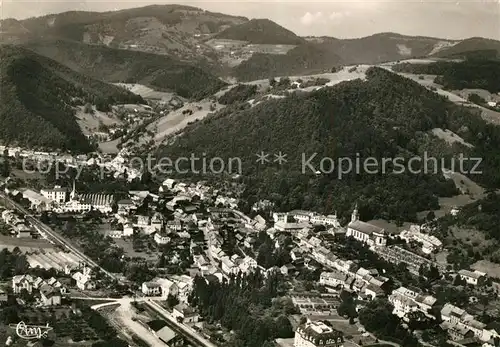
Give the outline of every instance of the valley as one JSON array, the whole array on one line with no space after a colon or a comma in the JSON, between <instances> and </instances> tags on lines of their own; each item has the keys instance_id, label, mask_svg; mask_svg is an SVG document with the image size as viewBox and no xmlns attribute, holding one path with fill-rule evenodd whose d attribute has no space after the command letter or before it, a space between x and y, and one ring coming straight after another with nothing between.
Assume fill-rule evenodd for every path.
<instances>
[{"instance_id":1,"label":"valley","mask_svg":"<svg viewBox=\"0 0 500 347\"><path fill-rule=\"evenodd\" d=\"M73 11L0 21L0 339L8 347L30 346L15 324L47 328L47 335L33 337L43 347L158 347L162 346L247 347L338 347L357 346L430 347L498 347L500 343L500 85L500 41L482 37L447 38L423 36L405 35L389 31L340 38L340 27L356 19L351 12L308 12L297 18L297 33L267 18L252 18L242 4L230 3L237 10L228 15L185 5L153 5L102 12ZM423 26L413 15L406 17L387 15L387 22L403 20ZM330 26L331 36L313 36L316 28ZM282 4L291 11L296 5Z\"/></svg>"}]
</instances>

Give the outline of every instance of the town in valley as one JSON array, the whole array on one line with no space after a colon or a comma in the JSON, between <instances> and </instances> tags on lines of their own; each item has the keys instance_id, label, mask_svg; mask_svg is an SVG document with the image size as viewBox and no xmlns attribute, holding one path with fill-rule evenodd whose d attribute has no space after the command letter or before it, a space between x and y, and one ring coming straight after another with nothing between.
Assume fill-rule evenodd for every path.
<instances>
[{"instance_id":1,"label":"town in valley","mask_svg":"<svg viewBox=\"0 0 500 347\"><path fill-rule=\"evenodd\" d=\"M350 39L326 36L317 31L329 21L351 18L358 7L343 11L340 4L322 4L326 9L297 17L296 26L311 36L300 36L269 19L254 19L217 12L215 3L208 10L182 5L155 5L106 11L71 11L25 18L14 11L0 22L0 90L3 103L0 107L0 340L1 346L108 347L500 347L500 36L483 38L470 17L470 39L409 36L386 32ZM375 174L358 165L359 159L400 158L409 170L397 173L391 164ZM478 160L477 173L465 160L465 171L459 172L448 164L465 157ZM300 172L300 159L314 154L316 171ZM447 19L456 11L477 11L467 4L454 11L438 0ZM237 173L227 167L213 168L229 158L239 160ZM388 13L400 3L375 5ZM441 27L434 35L453 36ZM165 158L171 163L167 173L161 163ZM494 17L481 11L485 23ZM328 157L332 171L323 170ZM422 160L423 153L439 160ZM329 5L339 9L327 15Z\"/></svg>"}]
</instances>

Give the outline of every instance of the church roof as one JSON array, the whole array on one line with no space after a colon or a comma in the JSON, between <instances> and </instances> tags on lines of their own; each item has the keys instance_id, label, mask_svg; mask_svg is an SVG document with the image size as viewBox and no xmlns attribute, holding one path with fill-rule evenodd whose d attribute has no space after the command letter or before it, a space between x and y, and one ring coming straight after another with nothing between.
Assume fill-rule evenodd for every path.
<instances>
[{"instance_id":1,"label":"church roof","mask_svg":"<svg viewBox=\"0 0 500 347\"><path fill-rule=\"evenodd\" d=\"M113 203L113 199L114 199L113 195L107 194L84 194L79 197L81 202L84 203L90 204L96 206L109 205Z\"/></svg>"},{"instance_id":2,"label":"church roof","mask_svg":"<svg viewBox=\"0 0 500 347\"><path fill-rule=\"evenodd\" d=\"M363 233L371 235L373 233L384 233L384 229L376 226L372 224L364 222L358 220L356 221L350 222L347 227Z\"/></svg>"}]
</instances>

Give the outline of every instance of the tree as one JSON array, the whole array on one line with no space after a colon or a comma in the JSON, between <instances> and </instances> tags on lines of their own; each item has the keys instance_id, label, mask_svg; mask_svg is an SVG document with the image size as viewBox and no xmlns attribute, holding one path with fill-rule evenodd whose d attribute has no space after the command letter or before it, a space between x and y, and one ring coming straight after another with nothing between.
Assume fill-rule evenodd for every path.
<instances>
[{"instance_id":1,"label":"tree","mask_svg":"<svg viewBox=\"0 0 500 347\"><path fill-rule=\"evenodd\" d=\"M436 217L434 211L430 211L427 213L426 220L430 222L431 221L433 221Z\"/></svg>"},{"instance_id":2,"label":"tree","mask_svg":"<svg viewBox=\"0 0 500 347\"><path fill-rule=\"evenodd\" d=\"M104 112L108 112L112 109L111 108L107 100L106 100L102 97L98 97L95 102L96 109L99 111Z\"/></svg>"},{"instance_id":3,"label":"tree","mask_svg":"<svg viewBox=\"0 0 500 347\"><path fill-rule=\"evenodd\" d=\"M94 114L94 111L92 105L90 103L86 103L84 107L84 113L89 114Z\"/></svg>"},{"instance_id":4,"label":"tree","mask_svg":"<svg viewBox=\"0 0 500 347\"><path fill-rule=\"evenodd\" d=\"M465 286L466 284L466 280L461 278L461 276L457 274L455 277L454 282L453 280L453 285L456 286Z\"/></svg>"},{"instance_id":5,"label":"tree","mask_svg":"<svg viewBox=\"0 0 500 347\"><path fill-rule=\"evenodd\" d=\"M288 318L286 316L282 315L281 317L280 315L276 321L276 328L277 332L276 333L276 337L283 338L290 338L294 336L294 332L290 322Z\"/></svg>"},{"instance_id":6,"label":"tree","mask_svg":"<svg viewBox=\"0 0 500 347\"><path fill-rule=\"evenodd\" d=\"M169 308L172 308L179 304L179 302L178 298L170 294L169 294L167 298L167 304Z\"/></svg>"},{"instance_id":7,"label":"tree","mask_svg":"<svg viewBox=\"0 0 500 347\"><path fill-rule=\"evenodd\" d=\"M476 104L481 105L485 104L486 102L486 100L477 94L475 93L471 93L468 97L468 101L469 101Z\"/></svg>"},{"instance_id":8,"label":"tree","mask_svg":"<svg viewBox=\"0 0 500 347\"><path fill-rule=\"evenodd\" d=\"M10 168L8 152L8 148L6 147L4 150L3 155L3 159L2 168L0 174L1 176L5 177L9 177L10 173Z\"/></svg>"}]
</instances>

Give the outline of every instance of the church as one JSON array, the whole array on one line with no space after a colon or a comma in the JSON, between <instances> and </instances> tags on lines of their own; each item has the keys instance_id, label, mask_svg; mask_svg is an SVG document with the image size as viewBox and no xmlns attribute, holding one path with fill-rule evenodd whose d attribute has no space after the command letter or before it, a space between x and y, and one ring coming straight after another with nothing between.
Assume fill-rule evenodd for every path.
<instances>
[{"instance_id":1,"label":"church","mask_svg":"<svg viewBox=\"0 0 500 347\"><path fill-rule=\"evenodd\" d=\"M71 192L69 201L59 205L56 211L58 212L83 213L93 211L99 211L102 213L107 214L112 212L112 207L114 200L114 196L110 194L77 194L75 187L75 182L73 182L73 188Z\"/></svg>"},{"instance_id":2,"label":"church","mask_svg":"<svg viewBox=\"0 0 500 347\"><path fill-rule=\"evenodd\" d=\"M372 224L360 221L359 216L357 204L351 216L351 222L348 224L347 229L346 237L352 237L357 240L367 244L370 246L381 247L386 246L387 237L384 229L378 227Z\"/></svg>"}]
</instances>

